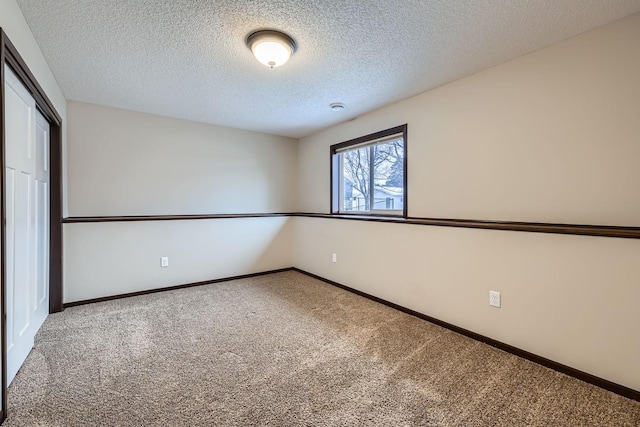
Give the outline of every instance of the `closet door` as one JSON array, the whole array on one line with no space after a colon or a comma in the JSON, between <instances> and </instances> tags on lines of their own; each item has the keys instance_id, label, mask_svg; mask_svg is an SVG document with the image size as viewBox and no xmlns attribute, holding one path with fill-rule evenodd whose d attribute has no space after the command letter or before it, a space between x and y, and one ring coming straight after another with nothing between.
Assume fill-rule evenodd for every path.
<instances>
[{"instance_id":1,"label":"closet door","mask_svg":"<svg viewBox=\"0 0 640 427\"><path fill-rule=\"evenodd\" d=\"M48 163L49 126L44 117L38 117L35 101L9 67L5 65L5 212L6 219L5 289L7 384L11 382L32 348L35 334L48 314L48 252L49 240L48 207L49 202Z\"/></svg>"}]
</instances>

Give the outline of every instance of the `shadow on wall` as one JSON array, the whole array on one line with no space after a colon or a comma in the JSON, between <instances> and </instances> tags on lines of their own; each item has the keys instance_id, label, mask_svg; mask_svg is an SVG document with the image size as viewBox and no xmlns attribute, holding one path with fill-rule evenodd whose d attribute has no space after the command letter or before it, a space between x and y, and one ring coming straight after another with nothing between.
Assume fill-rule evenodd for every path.
<instances>
[{"instance_id":1,"label":"shadow on wall","mask_svg":"<svg viewBox=\"0 0 640 427\"><path fill-rule=\"evenodd\" d=\"M288 268L293 266L294 253L293 248L293 220L296 218L287 217L283 217L280 225L272 227L268 233L263 233L260 237L262 240L261 244L256 245L260 250L251 267L252 272L260 272L283 268Z\"/></svg>"}]
</instances>

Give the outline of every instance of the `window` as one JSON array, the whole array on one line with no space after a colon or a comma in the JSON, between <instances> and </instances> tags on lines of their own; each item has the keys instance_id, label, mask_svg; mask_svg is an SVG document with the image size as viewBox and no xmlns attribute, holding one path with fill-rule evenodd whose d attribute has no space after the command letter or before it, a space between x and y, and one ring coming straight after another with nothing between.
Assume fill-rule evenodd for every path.
<instances>
[{"instance_id":1,"label":"window","mask_svg":"<svg viewBox=\"0 0 640 427\"><path fill-rule=\"evenodd\" d=\"M407 124L331 146L331 212L335 214L363 214L406 216L406 154Z\"/></svg>"}]
</instances>

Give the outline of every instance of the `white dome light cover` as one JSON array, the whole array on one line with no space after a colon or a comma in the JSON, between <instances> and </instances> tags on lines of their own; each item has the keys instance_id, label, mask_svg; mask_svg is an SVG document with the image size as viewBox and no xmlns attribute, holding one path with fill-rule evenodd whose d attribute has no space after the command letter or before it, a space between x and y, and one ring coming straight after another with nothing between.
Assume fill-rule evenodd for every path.
<instances>
[{"instance_id":1,"label":"white dome light cover","mask_svg":"<svg viewBox=\"0 0 640 427\"><path fill-rule=\"evenodd\" d=\"M246 43L251 50L258 61L267 66L274 68L282 65L287 62L289 58L296 50L296 43L291 37L283 33L273 30L262 30L251 33L247 38Z\"/></svg>"}]
</instances>

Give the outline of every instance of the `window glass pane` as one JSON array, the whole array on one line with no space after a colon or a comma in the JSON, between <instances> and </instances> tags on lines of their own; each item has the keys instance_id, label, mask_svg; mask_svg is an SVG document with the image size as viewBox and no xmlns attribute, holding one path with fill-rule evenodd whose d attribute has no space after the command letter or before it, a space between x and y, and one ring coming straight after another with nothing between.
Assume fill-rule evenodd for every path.
<instances>
[{"instance_id":1,"label":"window glass pane","mask_svg":"<svg viewBox=\"0 0 640 427\"><path fill-rule=\"evenodd\" d=\"M372 148L373 152L373 177L374 181L373 210L397 210L403 208L404 189L403 188L404 179L403 175L404 169L404 151L402 138L374 145Z\"/></svg>"},{"instance_id":2,"label":"window glass pane","mask_svg":"<svg viewBox=\"0 0 640 427\"><path fill-rule=\"evenodd\" d=\"M370 147L365 147L357 149L351 150L340 153L342 166L342 201L343 211L369 211L370 209L370 154Z\"/></svg>"}]
</instances>

